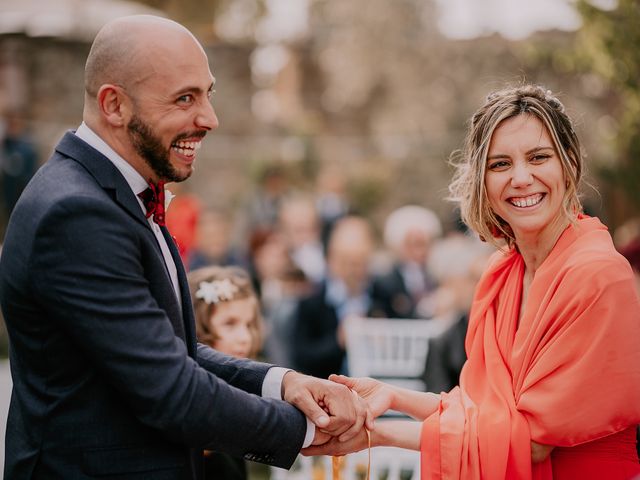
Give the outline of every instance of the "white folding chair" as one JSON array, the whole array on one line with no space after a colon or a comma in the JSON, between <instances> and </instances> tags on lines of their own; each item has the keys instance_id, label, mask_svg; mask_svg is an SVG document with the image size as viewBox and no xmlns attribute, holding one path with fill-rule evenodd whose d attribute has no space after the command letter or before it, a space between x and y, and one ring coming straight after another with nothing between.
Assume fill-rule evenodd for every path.
<instances>
[{"instance_id":1,"label":"white folding chair","mask_svg":"<svg viewBox=\"0 0 640 480\"><path fill-rule=\"evenodd\" d=\"M371 463L370 480L419 480L420 474L420 452L390 447L374 447L371 451ZM300 455L290 471L276 468L271 469L271 480L332 480L332 460L330 456L318 457L305 457ZM341 476L342 480L362 480L366 478L366 474L368 462L368 450L365 450L345 456L342 463Z\"/></svg>"},{"instance_id":2,"label":"white folding chair","mask_svg":"<svg viewBox=\"0 0 640 480\"><path fill-rule=\"evenodd\" d=\"M425 391L424 382L420 379L425 367L428 350L429 339L440 334L453 323L450 318L434 319L390 319L349 317L344 323L347 351L349 375L355 377L374 377L409 389ZM419 452L389 447L373 447L371 459L371 480L418 480L420 475L420 457ZM271 480L331 480L332 468L331 457L306 457L299 455L290 471L275 468L271 468ZM365 478L368 456L368 450L346 455L341 476L345 480L361 480Z\"/></svg>"},{"instance_id":3,"label":"white folding chair","mask_svg":"<svg viewBox=\"0 0 640 480\"><path fill-rule=\"evenodd\" d=\"M380 379L390 383L414 390L425 391L425 384L420 378L424 372L430 339L442 333L451 323L449 319L390 319L349 317L344 323L347 352L349 375L355 377L371 377Z\"/></svg>"}]
</instances>

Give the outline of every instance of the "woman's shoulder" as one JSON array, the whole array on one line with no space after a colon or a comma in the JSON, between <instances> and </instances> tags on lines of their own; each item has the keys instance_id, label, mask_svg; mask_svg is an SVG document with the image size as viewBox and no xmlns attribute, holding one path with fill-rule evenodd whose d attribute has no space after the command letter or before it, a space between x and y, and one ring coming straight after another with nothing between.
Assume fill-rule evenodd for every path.
<instances>
[{"instance_id":1,"label":"woman's shoulder","mask_svg":"<svg viewBox=\"0 0 640 480\"><path fill-rule=\"evenodd\" d=\"M607 230L595 230L578 237L568 249L561 265L567 274L583 279L587 278L593 281L600 279L622 276L632 279L633 275L628 261L616 250L611 237Z\"/></svg>"}]
</instances>

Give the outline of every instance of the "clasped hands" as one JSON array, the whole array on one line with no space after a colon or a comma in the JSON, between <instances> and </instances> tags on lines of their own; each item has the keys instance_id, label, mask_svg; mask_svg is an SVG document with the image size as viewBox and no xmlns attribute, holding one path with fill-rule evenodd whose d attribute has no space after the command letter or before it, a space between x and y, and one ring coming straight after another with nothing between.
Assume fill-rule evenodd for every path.
<instances>
[{"instance_id":1,"label":"clasped hands","mask_svg":"<svg viewBox=\"0 0 640 480\"><path fill-rule=\"evenodd\" d=\"M368 441L366 430L374 431L374 419L389 409L392 402L393 391L386 385L373 379L361 378L356 379L334 374L325 380L290 371L283 378L283 399L300 409L316 426L315 436L311 445L301 451L305 455L340 455L361 450L367 447Z\"/></svg>"}]
</instances>

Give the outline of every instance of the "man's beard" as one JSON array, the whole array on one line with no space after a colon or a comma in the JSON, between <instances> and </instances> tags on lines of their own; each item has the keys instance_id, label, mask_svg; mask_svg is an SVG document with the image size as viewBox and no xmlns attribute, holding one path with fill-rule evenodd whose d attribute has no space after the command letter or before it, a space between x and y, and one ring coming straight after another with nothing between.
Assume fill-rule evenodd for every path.
<instances>
[{"instance_id":1,"label":"man's beard","mask_svg":"<svg viewBox=\"0 0 640 480\"><path fill-rule=\"evenodd\" d=\"M158 178L166 182L181 182L187 179L191 174L191 170L186 174L182 174L171 164L169 156L170 151L163 146L161 140L154 134L150 126L144 122L141 118L134 114L127 126L129 136L136 151L147 164L151 168Z\"/></svg>"}]
</instances>

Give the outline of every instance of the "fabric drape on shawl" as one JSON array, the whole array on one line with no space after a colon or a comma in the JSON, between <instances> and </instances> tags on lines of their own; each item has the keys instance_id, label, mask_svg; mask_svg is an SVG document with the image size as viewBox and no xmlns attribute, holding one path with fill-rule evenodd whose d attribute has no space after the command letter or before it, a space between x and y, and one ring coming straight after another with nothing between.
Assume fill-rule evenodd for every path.
<instances>
[{"instance_id":1,"label":"fabric drape on shawl","mask_svg":"<svg viewBox=\"0 0 640 480\"><path fill-rule=\"evenodd\" d=\"M469 359L462 370L460 386L442 395L439 410L424 421L421 435L422 479L552 479L550 458L532 467L530 441L557 446L573 446L615 433L640 422L640 304L629 265L615 250L606 228L598 219L581 216L576 224L568 227L535 274L518 327L524 265L521 255L514 251L496 253L477 287L465 344Z\"/></svg>"}]
</instances>

